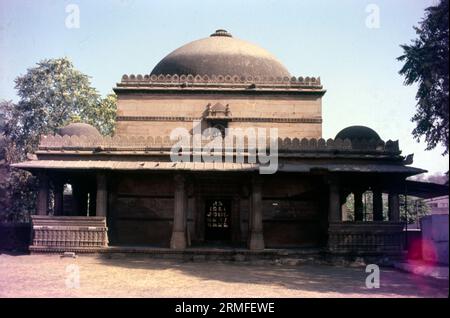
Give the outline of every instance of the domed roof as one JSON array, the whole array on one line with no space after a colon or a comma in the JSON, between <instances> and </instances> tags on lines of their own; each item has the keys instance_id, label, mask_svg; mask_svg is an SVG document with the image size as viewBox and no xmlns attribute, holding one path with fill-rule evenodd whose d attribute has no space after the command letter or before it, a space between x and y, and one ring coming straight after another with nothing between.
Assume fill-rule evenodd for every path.
<instances>
[{"instance_id":1,"label":"domed roof","mask_svg":"<svg viewBox=\"0 0 450 318\"><path fill-rule=\"evenodd\" d=\"M168 75L188 75L188 74L204 76L221 75L263 77L291 77L288 71L271 53L260 47L245 41L235 38L225 30L218 30L209 37L191 42L177 49L169 54L158 63L150 74L161 75L159 74Z\"/></svg>"},{"instance_id":2,"label":"domed roof","mask_svg":"<svg viewBox=\"0 0 450 318\"><path fill-rule=\"evenodd\" d=\"M71 136L83 136L100 137L101 135L97 129L93 126L85 123L72 123L68 125L59 129L58 130L58 134L62 136L66 135Z\"/></svg>"},{"instance_id":3,"label":"domed roof","mask_svg":"<svg viewBox=\"0 0 450 318\"><path fill-rule=\"evenodd\" d=\"M354 139L375 140L381 140L381 139L377 132L370 128L365 126L350 126L346 128L345 128L338 133L335 138L335 139L339 138L343 140L345 139L356 140Z\"/></svg>"}]
</instances>

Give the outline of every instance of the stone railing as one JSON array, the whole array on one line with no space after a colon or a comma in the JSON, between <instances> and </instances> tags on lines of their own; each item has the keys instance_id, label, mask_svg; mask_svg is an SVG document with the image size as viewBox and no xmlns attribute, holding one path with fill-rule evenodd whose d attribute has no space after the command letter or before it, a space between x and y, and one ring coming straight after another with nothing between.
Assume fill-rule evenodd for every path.
<instances>
[{"instance_id":1,"label":"stone railing","mask_svg":"<svg viewBox=\"0 0 450 318\"><path fill-rule=\"evenodd\" d=\"M329 226L328 250L332 253L375 254L383 254L388 253L397 254L402 252L403 248L403 223L387 222L341 222L339 223L331 223Z\"/></svg>"},{"instance_id":2,"label":"stone railing","mask_svg":"<svg viewBox=\"0 0 450 318\"><path fill-rule=\"evenodd\" d=\"M106 222L105 217L63 216L40 216L36 215L32 217L32 244L30 247L30 252L63 252L67 251L84 252L94 252L102 249L108 246L108 240Z\"/></svg>"},{"instance_id":3,"label":"stone railing","mask_svg":"<svg viewBox=\"0 0 450 318\"><path fill-rule=\"evenodd\" d=\"M205 76L187 74L177 75L154 75L129 74L131 75L123 75L121 82L117 84L117 87L132 86L159 86L163 87L180 86L203 86L214 87L215 85L224 86L222 85L239 86L249 88L249 85L256 85L259 87L276 87L278 86L286 88L312 88L321 89L322 87L320 77L268 77L248 76L226 75L211 75L213 76L203 75Z\"/></svg>"},{"instance_id":4,"label":"stone railing","mask_svg":"<svg viewBox=\"0 0 450 318\"><path fill-rule=\"evenodd\" d=\"M48 136L41 136L39 150L81 150L102 151L106 152L111 151L139 151L162 150L169 150L178 141L169 139L169 136L158 136L154 137L150 136L125 136L105 137L69 136L52 135ZM350 141L349 139L316 139L280 138L276 140L279 152L361 152L368 153L373 152L381 154L400 154L398 141L357 140ZM248 139L244 137L243 141L244 151L252 149L252 144L249 145ZM210 143L211 139L204 139L201 143L203 147ZM229 146L225 141L222 148L226 150ZM271 140L267 138L266 142L267 148L270 144ZM237 141L236 138L232 144L235 150Z\"/></svg>"}]
</instances>

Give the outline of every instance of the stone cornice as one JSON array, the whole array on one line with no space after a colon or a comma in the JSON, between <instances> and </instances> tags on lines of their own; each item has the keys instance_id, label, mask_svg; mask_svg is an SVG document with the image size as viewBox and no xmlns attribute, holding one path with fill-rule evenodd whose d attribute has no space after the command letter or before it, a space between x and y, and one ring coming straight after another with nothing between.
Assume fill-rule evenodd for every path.
<instances>
[{"instance_id":1,"label":"stone cornice","mask_svg":"<svg viewBox=\"0 0 450 318\"><path fill-rule=\"evenodd\" d=\"M325 94L319 77L294 77L290 78L272 77L243 77L228 75L199 76L187 75L123 75L121 82L116 85L114 91L123 93L130 92L146 92L150 91L157 92L161 91L168 92L172 91L177 92L206 92L217 91L224 92L267 93L304 93Z\"/></svg>"},{"instance_id":2,"label":"stone cornice","mask_svg":"<svg viewBox=\"0 0 450 318\"><path fill-rule=\"evenodd\" d=\"M271 117L231 117L230 120L234 122L260 122L283 123L311 123L318 124L322 123L322 118L293 118ZM180 122L178 121L187 122L191 122L197 120L202 120L203 117L177 116L117 116L116 121L163 121Z\"/></svg>"},{"instance_id":3,"label":"stone cornice","mask_svg":"<svg viewBox=\"0 0 450 318\"><path fill-rule=\"evenodd\" d=\"M326 90L312 89L306 89L262 88L249 89L241 87L184 87L147 87L144 86L140 87L116 87L112 90L117 94L174 94L178 95L199 94L212 94L235 95L264 95L301 96L308 96L312 95L317 96L323 96L326 92Z\"/></svg>"},{"instance_id":4,"label":"stone cornice","mask_svg":"<svg viewBox=\"0 0 450 318\"><path fill-rule=\"evenodd\" d=\"M39 151L51 151L58 150L63 152L67 150L73 150L90 151L97 153L112 151L132 151L170 150L177 140L170 140L170 136L122 136L108 137L68 136L53 135L49 136L41 136L39 147ZM351 141L348 139L317 139L279 138L277 140L279 153L322 153L326 152L335 153L337 152L359 154L372 154L394 156L400 156L398 141L387 140L387 142L374 140L355 140ZM244 147L243 151L251 151L247 138L244 137ZM228 150L226 143L223 148L226 151L235 151L235 144ZM202 142L202 147L210 143L211 139L204 139ZM266 145L270 145L270 139L266 139Z\"/></svg>"},{"instance_id":5,"label":"stone cornice","mask_svg":"<svg viewBox=\"0 0 450 318\"><path fill-rule=\"evenodd\" d=\"M252 84L259 85L276 86L305 87L322 88L320 77L284 77L255 77L251 76L245 77L240 77L236 75L223 75L201 76L199 75L195 76L190 74L186 75L142 75L140 74L136 75L132 74L128 75L122 75L122 81L117 85L145 84L150 86L159 84L166 85L212 84L220 85L221 84L252 85Z\"/></svg>"}]
</instances>

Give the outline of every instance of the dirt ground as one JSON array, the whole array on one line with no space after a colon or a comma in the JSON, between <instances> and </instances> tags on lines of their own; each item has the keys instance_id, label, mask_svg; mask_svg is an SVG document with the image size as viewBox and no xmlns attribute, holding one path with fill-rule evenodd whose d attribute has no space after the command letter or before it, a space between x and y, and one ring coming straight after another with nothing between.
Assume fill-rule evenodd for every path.
<instances>
[{"instance_id":1,"label":"dirt ground","mask_svg":"<svg viewBox=\"0 0 450 318\"><path fill-rule=\"evenodd\" d=\"M110 258L98 256L80 256L76 258L62 258L57 255L21 255L17 256L0 254L0 297L225 297L364 297L448 297L448 280L440 280L413 275L388 268L382 268L380 276L380 288L368 289L365 284L367 274L364 267L346 267L319 265L253 265L242 263L208 262L188 262L133 256Z\"/></svg>"}]
</instances>

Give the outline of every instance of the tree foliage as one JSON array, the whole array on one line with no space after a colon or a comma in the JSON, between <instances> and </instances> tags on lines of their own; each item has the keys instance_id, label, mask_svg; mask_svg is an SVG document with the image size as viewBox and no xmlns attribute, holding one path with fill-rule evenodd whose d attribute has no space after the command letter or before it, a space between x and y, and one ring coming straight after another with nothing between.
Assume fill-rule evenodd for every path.
<instances>
[{"instance_id":1,"label":"tree foliage","mask_svg":"<svg viewBox=\"0 0 450 318\"><path fill-rule=\"evenodd\" d=\"M412 119L416 126L412 133L417 140L424 136L427 144L427 150L434 149L440 142L444 147L444 155L448 154L449 136L449 25L448 13L449 7L449 0L442 0L439 4L426 9L425 17L415 29L417 36L410 45L400 45L405 53L397 59L405 63L399 73L404 76L406 85L418 84L416 112Z\"/></svg>"},{"instance_id":2,"label":"tree foliage","mask_svg":"<svg viewBox=\"0 0 450 318\"><path fill-rule=\"evenodd\" d=\"M87 115L87 123L96 126L103 135L108 135L110 136L114 134L115 125L116 119L116 113L117 95L113 94L108 94L105 98L101 99L97 107L93 108L93 112ZM98 118L102 119L99 122Z\"/></svg>"},{"instance_id":3,"label":"tree foliage","mask_svg":"<svg viewBox=\"0 0 450 318\"><path fill-rule=\"evenodd\" d=\"M36 186L36 179L27 172L11 168L9 164L25 160L28 154L36 150L40 135L55 133L57 129L72 122L84 122L93 125L104 135L110 135L114 133L116 110L116 97L113 93L102 98L92 86L88 76L75 69L72 63L66 58L44 60L38 63L36 67L28 69L26 73L16 78L15 85L20 100L16 103L9 101L0 101L0 137L2 151L0 155L0 221L26 221L30 213L35 210Z\"/></svg>"},{"instance_id":4,"label":"tree foliage","mask_svg":"<svg viewBox=\"0 0 450 318\"><path fill-rule=\"evenodd\" d=\"M19 156L17 149L11 141L6 138L2 138L1 145L3 149L0 159L0 222L19 222L28 221L29 216L35 209L37 182L36 178L29 173L25 171L12 168L8 163L16 161Z\"/></svg>"},{"instance_id":5,"label":"tree foliage","mask_svg":"<svg viewBox=\"0 0 450 318\"><path fill-rule=\"evenodd\" d=\"M59 128L73 121L81 121L89 123L98 128L101 133L108 134L113 131L115 114L115 103L112 95L102 99L96 90L92 87L88 76L75 69L71 61L66 58L41 60L36 67L28 69L26 74L20 76L15 79L15 87L20 100L10 110L4 133L14 142L16 147L24 154L31 152L36 148L41 134L52 134Z\"/></svg>"}]
</instances>

